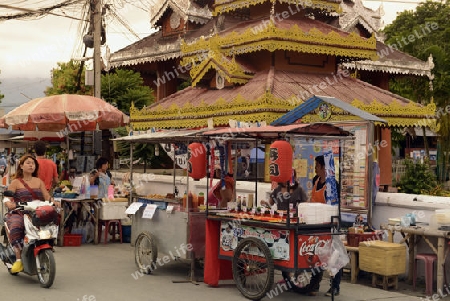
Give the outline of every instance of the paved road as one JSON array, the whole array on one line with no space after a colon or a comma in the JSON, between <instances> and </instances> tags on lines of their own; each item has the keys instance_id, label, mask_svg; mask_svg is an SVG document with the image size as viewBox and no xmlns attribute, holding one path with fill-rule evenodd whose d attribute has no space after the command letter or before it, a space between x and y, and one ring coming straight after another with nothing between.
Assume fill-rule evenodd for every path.
<instances>
[{"instance_id":1,"label":"paved road","mask_svg":"<svg viewBox=\"0 0 450 301\"><path fill-rule=\"evenodd\" d=\"M55 254L57 266L57 273L54 285L49 289L40 288L36 275L32 277L22 274L18 276L10 276L6 269L0 266L0 287L2 292L0 300L27 301L116 301L137 300L141 301L178 300L193 300L197 301L210 300L218 301L239 300L246 300L236 288L232 281L224 281L219 288L212 288L202 283L195 285L188 283L172 283L173 280L182 280L187 279L189 264L185 262L170 262L154 271L153 275L145 275L141 276L137 273L134 261L133 248L128 244L111 243L106 245L83 245L79 247L57 247ZM349 301L358 300L395 300L401 301L420 300L419 293L414 294L402 287L399 291L385 291L381 289L371 287L367 283L353 285L348 282L348 276L344 276L340 295L335 300ZM323 295L328 287L328 280L323 280L320 295L315 297L309 297L290 292L286 292L272 299L277 301L306 299L319 301L332 299ZM277 271L276 278L280 277ZM270 300L267 296L264 300Z\"/></svg>"}]
</instances>

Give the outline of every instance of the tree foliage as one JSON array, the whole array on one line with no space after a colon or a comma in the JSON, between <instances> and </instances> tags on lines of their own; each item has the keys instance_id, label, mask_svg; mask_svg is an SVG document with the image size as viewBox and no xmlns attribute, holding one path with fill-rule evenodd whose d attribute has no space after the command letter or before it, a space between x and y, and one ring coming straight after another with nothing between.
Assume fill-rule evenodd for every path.
<instances>
[{"instance_id":1,"label":"tree foliage","mask_svg":"<svg viewBox=\"0 0 450 301\"><path fill-rule=\"evenodd\" d=\"M431 101L435 102L438 109L441 108L447 113L439 115L439 133L441 149L444 153L450 151L450 117L446 109L450 104L450 24L449 20L450 14L450 4L449 0L441 2L434 2L429 0L418 5L415 11L406 11L399 14L392 24L385 28L386 42L389 45L396 45L400 50L420 59L427 60L431 53L435 65L433 71L434 78L432 84L433 90L430 91L428 78L422 77L399 77L391 81L390 86L391 91L415 101L423 104L427 104ZM443 166L444 171L446 162L438 162L438 166ZM413 35L414 39L409 39L409 35Z\"/></svg>"},{"instance_id":2,"label":"tree foliage","mask_svg":"<svg viewBox=\"0 0 450 301\"><path fill-rule=\"evenodd\" d=\"M409 159L405 161L406 167L405 173L400 180L399 185L400 191L404 193L422 194L426 191L430 191L434 189L437 185L436 178L432 171L431 173L429 162L425 160L423 163L419 162L415 162Z\"/></svg>"},{"instance_id":3,"label":"tree foliage","mask_svg":"<svg viewBox=\"0 0 450 301\"><path fill-rule=\"evenodd\" d=\"M134 103L135 107L139 109L147 105L151 104L154 100L153 92L151 88L145 85L143 80L139 73L129 70L118 69L114 71L116 72L108 73L102 76L101 87L102 98L103 98L110 103L115 103L120 110L128 113L132 103Z\"/></svg>"},{"instance_id":4,"label":"tree foliage","mask_svg":"<svg viewBox=\"0 0 450 301\"><path fill-rule=\"evenodd\" d=\"M140 74L131 70L124 70L118 69L114 72L103 74L101 78L101 96L106 102L117 105L118 109L124 112L129 112L132 101L138 109L144 106L151 104L154 100L153 92L151 88L144 85L144 82ZM47 88L45 92L46 96L60 94L72 94L93 95L93 86L85 86L85 68L83 62L71 61L65 63L59 62L57 68L52 69L52 86Z\"/></svg>"},{"instance_id":5,"label":"tree foliage","mask_svg":"<svg viewBox=\"0 0 450 301\"><path fill-rule=\"evenodd\" d=\"M71 60L68 62L58 62L56 68L52 69L52 86L48 87L44 92L46 96L61 94L71 94L92 95L93 91L93 87L84 85L85 72L84 63L72 60Z\"/></svg>"},{"instance_id":6,"label":"tree foliage","mask_svg":"<svg viewBox=\"0 0 450 301\"><path fill-rule=\"evenodd\" d=\"M428 1L418 5L416 11L406 11L399 14L392 24L387 26L384 30L386 37L386 43L389 45L396 45L400 50L409 54L422 60L427 60L431 54L435 65L433 71L434 76L432 97L438 106L447 105L449 101L450 91L450 85L448 85L450 78L450 23L448 19L450 15L450 9L448 1L443 3ZM413 78L409 77L394 79L391 86L393 91L416 101L424 103L428 103L431 99L428 84L428 78ZM412 35L414 39L408 39Z\"/></svg>"}]
</instances>

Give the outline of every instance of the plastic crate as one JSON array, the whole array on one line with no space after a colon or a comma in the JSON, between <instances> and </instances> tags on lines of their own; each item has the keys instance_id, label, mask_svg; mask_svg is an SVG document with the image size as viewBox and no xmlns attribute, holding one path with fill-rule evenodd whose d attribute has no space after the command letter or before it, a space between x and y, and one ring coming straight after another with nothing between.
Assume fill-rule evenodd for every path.
<instances>
[{"instance_id":1,"label":"plastic crate","mask_svg":"<svg viewBox=\"0 0 450 301\"><path fill-rule=\"evenodd\" d=\"M82 239L82 235L80 234L65 234L64 237L64 242L63 246L71 246L75 247L76 246L81 246Z\"/></svg>"}]
</instances>

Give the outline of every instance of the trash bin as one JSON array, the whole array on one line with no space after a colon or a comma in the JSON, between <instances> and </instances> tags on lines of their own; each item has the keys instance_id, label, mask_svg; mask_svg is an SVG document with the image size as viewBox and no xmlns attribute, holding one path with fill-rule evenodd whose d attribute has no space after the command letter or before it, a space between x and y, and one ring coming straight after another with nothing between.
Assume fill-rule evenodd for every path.
<instances>
[{"instance_id":1,"label":"trash bin","mask_svg":"<svg viewBox=\"0 0 450 301\"><path fill-rule=\"evenodd\" d=\"M122 225L122 241L125 243L131 243L131 225Z\"/></svg>"}]
</instances>

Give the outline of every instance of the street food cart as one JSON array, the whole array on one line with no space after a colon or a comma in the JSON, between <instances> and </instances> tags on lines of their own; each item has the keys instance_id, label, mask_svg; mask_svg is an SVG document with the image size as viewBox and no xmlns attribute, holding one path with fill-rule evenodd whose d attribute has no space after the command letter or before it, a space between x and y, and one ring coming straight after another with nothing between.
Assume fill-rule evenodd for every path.
<instances>
[{"instance_id":1,"label":"street food cart","mask_svg":"<svg viewBox=\"0 0 450 301\"><path fill-rule=\"evenodd\" d=\"M294 212L296 208L288 208L286 212L259 213L253 209L246 212L235 210L211 210L207 208L205 267L205 282L213 286L217 285L222 269L230 269L229 265L223 264L222 260L231 261L232 276L242 294L247 298L254 300L258 300L264 297L272 288L274 281L274 269L281 270L284 277L295 291L306 292L314 286L316 281L320 282L323 269L316 250L330 243L334 234L339 234L340 210L340 203L338 199L332 206L324 204L319 210L321 219L316 218L306 223ZM319 124L295 124L287 126L268 126L253 128L242 128L215 130L203 133L212 140L227 140L228 143L245 139L256 139L264 143L271 143L275 140L290 140L292 148L302 148L296 139L303 139L303 143L308 143L315 139L326 141L338 141L334 146L337 150L337 161L342 155L339 141L353 138L350 133L330 124L321 123ZM312 279L309 284L303 284L308 277ZM298 207L299 212L307 209ZM271 147L270 153L271 161L273 156ZM257 196L255 208L259 205ZM270 172L277 170L271 166Z\"/></svg>"},{"instance_id":2,"label":"street food cart","mask_svg":"<svg viewBox=\"0 0 450 301\"><path fill-rule=\"evenodd\" d=\"M158 189L158 193L148 195L134 196L134 200L130 198L130 206L127 213L132 214L132 227L131 242L135 249L135 262L141 272L148 274L169 261L183 259L191 261L191 279L194 274L195 265L201 262L204 258L205 226L206 215L192 207L192 203L178 196L178 189L175 184L176 179L175 164L174 162L173 179L173 184L170 191L162 191ZM130 156L132 161L132 143L187 143L206 139L200 135L201 130L180 130L176 131L163 131L123 137L114 140L130 142ZM132 166L130 166L130 182L133 187L133 173ZM186 191L189 192L189 177L186 177ZM162 263L158 260L158 252L166 255L161 258Z\"/></svg>"}]
</instances>

